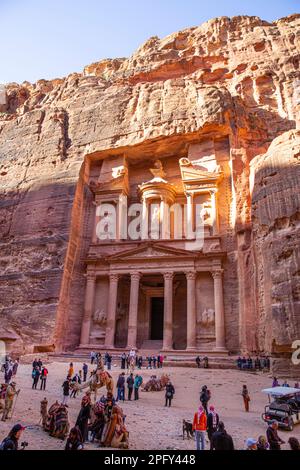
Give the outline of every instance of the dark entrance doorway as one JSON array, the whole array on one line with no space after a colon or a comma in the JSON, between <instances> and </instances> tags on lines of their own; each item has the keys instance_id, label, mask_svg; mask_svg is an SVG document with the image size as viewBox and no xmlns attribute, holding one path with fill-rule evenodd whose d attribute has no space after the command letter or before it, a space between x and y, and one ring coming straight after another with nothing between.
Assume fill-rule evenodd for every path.
<instances>
[{"instance_id":1,"label":"dark entrance doorway","mask_svg":"<svg viewBox=\"0 0 300 470\"><path fill-rule=\"evenodd\" d=\"M151 322L150 339L153 340L162 340L163 338L163 333L164 311L164 298L162 297L152 297L151 300Z\"/></svg>"}]
</instances>

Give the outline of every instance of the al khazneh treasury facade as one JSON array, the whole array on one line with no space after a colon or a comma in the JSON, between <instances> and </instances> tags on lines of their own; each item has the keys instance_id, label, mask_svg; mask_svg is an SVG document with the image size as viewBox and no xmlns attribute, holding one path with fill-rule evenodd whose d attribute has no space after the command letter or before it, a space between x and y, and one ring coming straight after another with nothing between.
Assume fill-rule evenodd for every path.
<instances>
[{"instance_id":1,"label":"al khazneh treasury facade","mask_svg":"<svg viewBox=\"0 0 300 470\"><path fill-rule=\"evenodd\" d=\"M227 254L220 234L230 227L230 201L230 170L225 152L216 156L214 141L208 142L211 154L200 145L187 145L185 157L173 156L157 160L148 158L135 159L125 155L110 156L96 162L91 170L89 185L92 195L93 229L86 260L86 286L84 300L84 310L79 345L80 349L100 349L127 348L170 351L191 351L226 352L226 338L223 277L224 273L224 264ZM137 229L132 235L130 223ZM110 234L110 222L115 221Z\"/></svg>"}]
</instances>

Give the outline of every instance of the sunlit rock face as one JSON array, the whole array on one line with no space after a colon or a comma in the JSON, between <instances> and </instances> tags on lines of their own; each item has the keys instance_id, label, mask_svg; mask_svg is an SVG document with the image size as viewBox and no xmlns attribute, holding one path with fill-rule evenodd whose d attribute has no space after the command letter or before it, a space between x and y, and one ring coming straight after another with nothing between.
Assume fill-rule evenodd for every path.
<instances>
[{"instance_id":1,"label":"sunlit rock face","mask_svg":"<svg viewBox=\"0 0 300 470\"><path fill-rule=\"evenodd\" d=\"M299 135L295 129L299 121L300 85L300 15L293 15L270 24L256 17L220 17L161 39L152 37L129 58L109 59L87 66L82 73L75 73L61 79L7 85L6 103L0 107L0 165L1 199L0 204L1 258L0 288L2 337L9 336L8 344L22 352L41 346L46 348L73 349L79 345L84 309L86 260L93 235L91 180L99 178L99 162L123 154L130 164L148 165L153 160L170 161L170 167L184 157L200 161L213 157L221 169L224 176L218 191L219 233L225 258L223 278L226 346L229 351L262 351L283 357L291 352L291 341L300 337L299 302L299 261L297 232L299 221Z\"/></svg>"}]
</instances>

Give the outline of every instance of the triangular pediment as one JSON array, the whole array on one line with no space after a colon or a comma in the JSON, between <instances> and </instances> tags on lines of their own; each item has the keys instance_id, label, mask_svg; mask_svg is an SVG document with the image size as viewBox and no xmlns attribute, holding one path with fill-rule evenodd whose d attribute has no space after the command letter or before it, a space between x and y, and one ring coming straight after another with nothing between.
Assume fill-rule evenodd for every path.
<instances>
[{"instance_id":1,"label":"triangular pediment","mask_svg":"<svg viewBox=\"0 0 300 470\"><path fill-rule=\"evenodd\" d=\"M140 247L130 250L123 251L113 255L107 257L107 262L117 261L121 261L155 259L171 259L175 257L178 258L182 257L195 258L195 253L192 253L186 250L172 248L151 242L147 243L147 242L142 244Z\"/></svg>"}]
</instances>

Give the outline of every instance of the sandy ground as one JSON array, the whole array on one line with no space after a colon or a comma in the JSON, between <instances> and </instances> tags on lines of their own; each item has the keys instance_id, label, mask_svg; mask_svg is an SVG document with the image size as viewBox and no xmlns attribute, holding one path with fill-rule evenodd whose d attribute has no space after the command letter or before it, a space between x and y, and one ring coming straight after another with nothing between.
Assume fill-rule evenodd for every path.
<instances>
[{"instance_id":1,"label":"sandy ground","mask_svg":"<svg viewBox=\"0 0 300 470\"><path fill-rule=\"evenodd\" d=\"M215 406L228 431L233 437L235 448L244 449L245 438L256 437L266 432L266 424L261 420L261 415L268 400L267 396L261 393L261 388L271 387L271 379L270 375L259 373L249 373L236 370L208 370L192 368L172 368L163 369L170 377L175 387L176 392L171 408L165 408L164 403L164 392L140 392L140 400L130 402L126 401L121 405L126 415L126 424L130 434L130 449L146 449L150 450L159 449L194 449L195 445L193 440L182 439L182 419L191 420L199 404L199 393L202 385L206 384L212 393L211 403ZM12 420L0 423L0 440L4 438L12 426L18 422L30 427L24 432L22 440L29 441L29 449L63 449L65 445L62 441L49 437L38 424L40 417L39 413L41 400L46 396L50 405L57 399L62 400L62 385L68 369L68 363L52 363L47 365L49 372L46 392L31 389L31 365L20 365L16 379L17 387L21 389ZM79 411L82 393L75 399L70 400L69 405L70 425L74 425ZM243 384L247 384L251 399L249 413L244 412L241 391ZM293 432L280 431L281 436L286 442L291 435L300 439L300 424L295 427ZM153 370L142 369L142 375L145 382L153 374ZM116 380L120 371L119 365L113 365L112 374ZM86 444L86 449L98 449L98 444ZM75 373L82 367L82 363L74 363ZM282 449L288 449L289 445L284 445ZM0 383L4 379L0 374ZM156 370L157 375L162 374Z\"/></svg>"}]
</instances>

